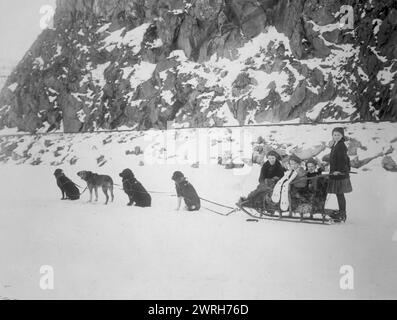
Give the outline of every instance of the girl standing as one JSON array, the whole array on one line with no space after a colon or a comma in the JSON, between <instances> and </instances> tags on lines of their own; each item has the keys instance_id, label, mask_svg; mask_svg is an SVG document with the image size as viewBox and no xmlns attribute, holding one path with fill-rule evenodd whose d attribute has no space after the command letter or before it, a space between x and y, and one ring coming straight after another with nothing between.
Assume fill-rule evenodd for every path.
<instances>
[{"instance_id":1,"label":"girl standing","mask_svg":"<svg viewBox=\"0 0 397 320\"><path fill-rule=\"evenodd\" d=\"M345 144L345 136L343 128L338 127L333 130L332 135L333 140L330 145L331 146L330 163L330 177L328 185L327 193L336 195L338 203L339 211L334 217L341 221L346 222L346 204L345 193L349 193L353 191L350 179L350 160L347 154L347 148Z\"/></svg>"}]
</instances>

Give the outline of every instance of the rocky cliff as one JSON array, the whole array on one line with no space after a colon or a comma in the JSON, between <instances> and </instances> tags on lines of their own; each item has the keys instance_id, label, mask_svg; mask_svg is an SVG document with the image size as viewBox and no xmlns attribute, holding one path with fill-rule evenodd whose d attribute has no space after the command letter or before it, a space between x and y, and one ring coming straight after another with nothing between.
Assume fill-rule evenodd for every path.
<instances>
[{"instance_id":1,"label":"rocky cliff","mask_svg":"<svg viewBox=\"0 0 397 320\"><path fill-rule=\"evenodd\" d=\"M169 125L194 127L250 124L293 120L307 122L348 119L352 120L397 119L397 2L393 0L350 1L326 0L58 0L53 29L44 30L9 78L0 94L0 128L13 127L30 132L62 130L72 132L125 128L165 128Z\"/></svg>"}]
</instances>

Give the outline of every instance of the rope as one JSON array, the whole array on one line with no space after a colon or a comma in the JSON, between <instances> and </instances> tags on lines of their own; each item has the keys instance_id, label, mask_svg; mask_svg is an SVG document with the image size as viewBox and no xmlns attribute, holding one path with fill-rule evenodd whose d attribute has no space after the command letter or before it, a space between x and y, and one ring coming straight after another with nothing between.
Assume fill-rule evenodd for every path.
<instances>
[{"instance_id":1,"label":"rope","mask_svg":"<svg viewBox=\"0 0 397 320\"><path fill-rule=\"evenodd\" d=\"M205 202L207 202L227 209L234 210L230 213L226 214L226 216L230 215L236 209L233 207L227 206L210 200L199 197L199 199ZM158 191L147 191L147 193L152 194L157 194L166 195L171 197L175 197L178 196L170 192ZM225 215L224 214L217 212L214 211L214 210L202 207L205 209L221 215ZM141 193L146 193L141 191L136 191L134 192ZM119 186L120 185L114 184L115 186ZM124 190L122 187L121 190Z\"/></svg>"},{"instance_id":2,"label":"rope","mask_svg":"<svg viewBox=\"0 0 397 320\"><path fill-rule=\"evenodd\" d=\"M304 181L314 180L322 178L327 178L334 175L331 174L327 174L323 175L320 175L312 177L304 177L296 180L290 183L293 184L295 184ZM349 174L359 174L356 172L349 172ZM341 175L336 175L339 176L346 176L343 174L339 174Z\"/></svg>"},{"instance_id":3,"label":"rope","mask_svg":"<svg viewBox=\"0 0 397 320\"><path fill-rule=\"evenodd\" d=\"M231 211L225 214L212 209L205 207L201 207L206 210L214 213L225 217L228 216L229 216L234 213L238 211L240 209L236 208L235 208Z\"/></svg>"},{"instance_id":4,"label":"rope","mask_svg":"<svg viewBox=\"0 0 397 320\"><path fill-rule=\"evenodd\" d=\"M208 200L203 198L198 198L201 200L205 202L206 202L217 205L217 206L233 210L234 209L235 209L234 207L230 207L219 203Z\"/></svg>"}]
</instances>

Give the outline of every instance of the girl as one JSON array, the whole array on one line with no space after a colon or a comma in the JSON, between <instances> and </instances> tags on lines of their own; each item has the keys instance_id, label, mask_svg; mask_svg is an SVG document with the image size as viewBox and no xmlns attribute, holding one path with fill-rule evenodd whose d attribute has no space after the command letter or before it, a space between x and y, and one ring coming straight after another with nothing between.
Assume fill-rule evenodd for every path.
<instances>
[{"instance_id":1,"label":"girl","mask_svg":"<svg viewBox=\"0 0 397 320\"><path fill-rule=\"evenodd\" d=\"M267 180L272 180L276 183L284 174L285 170L281 164L280 161L281 157L280 156L277 152L272 150L267 155L267 160L263 166L261 170L260 176L259 179L259 183L267 183Z\"/></svg>"},{"instance_id":2,"label":"girl","mask_svg":"<svg viewBox=\"0 0 397 320\"><path fill-rule=\"evenodd\" d=\"M278 180L279 180L283 177L285 170L280 162L281 156L275 151L271 150L267 155L267 160L263 166L260 175L259 180L259 184L256 190L252 191L247 197L241 197L236 205L240 206L243 202L246 207L261 208L263 209L264 205L264 198L273 191L273 189Z\"/></svg>"},{"instance_id":3,"label":"girl","mask_svg":"<svg viewBox=\"0 0 397 320\"><path fill-rule=\"evenodd\" d=\"M330 144L331 148L330 161L330 177L327 190L327 194L335 194L337 198L339 210L338 214L333 216L341 221L346 222L346 200L344 194L349 193L353 191L350 179L350 160L347 154L347 148L345 144L345 134L343 128L338 127L333 130L332 135L333 139Z\"/></svg>"},{"instance_id":4,"label":"girl","mask_svg":"<svg viewBox=\"0 0 397 320\"><path fill-rule=\"evenodd\" d=\"M288 192L291 185L291 197L296 199L299 198L303 198L302 193L306 187L307 183L306 178L306 173L301 166L301 159L295 155L291 155L289 158L289 170L285 172L284 176L277 183L273 191L272 198L273 203L280 204L281 211L287 211L290 206Z\"/></svg>"}]
</instances>

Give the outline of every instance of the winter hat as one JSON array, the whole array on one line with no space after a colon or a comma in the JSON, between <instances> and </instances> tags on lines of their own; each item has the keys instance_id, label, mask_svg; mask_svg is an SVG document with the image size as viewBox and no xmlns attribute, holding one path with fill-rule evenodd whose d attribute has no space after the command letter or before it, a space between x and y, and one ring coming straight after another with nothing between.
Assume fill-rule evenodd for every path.
<instances>
[{"instance_id":1,"label":"winter hat","mask_svg":"<svg viewBox=\"0 0 397 320\"><path fill-rule=\"evenodd\" d=\"M332 133L337 132L339 132L344 138L345 134L344 128L340 127L337 127L333 129Z\"/></svg>"},{"instance_id":2,"label":"winter hat","mask_svg":"<svg viewBox=\"0 0 397 320\"><path fill-rule=\"evenodd\" d=\"M172 177L172 180L176 181L182 178L184 178L184 176L182 172L178 171L174 172L174 173Z\"/></svg>"},{"instance_id":3,"label":"winter hat","mask_svg":"<svg viewBox=\"0 0 397 320\"><path fill-rule=\"evenodd\" d=\"M289 158L289 161L293 161L299 164L301 164L302 160L297 156L293 154L293 156L292 154Z\"/></svg>"},{"instance_id":4,"label":"winter hat","mask_svg":"<svg viewBox=\"0 0 397 320\"><path fill-rule=\"evenodd\" d=\"M280 161L281 157L276 151L272 150L267 153L267 158L271 157L269 156L274 156L278 161L279 159Z\"/></svg>"},{"instance_id":5,"label":"winter hat","mask_svg":"<svg viewBox=\"0 0 397 320\"><path fill-rule=\"evenodd\" d=\"M123 171L123 172L119 174L119 176L124 178L125 177L131 178L135 178L134 174L130 169L126 169L124 170Z\"/></svg>"},{"instance_id":6,"label":"winter hat","mask_svg":"<svg viewBox=\"0 0 397 320\"><path fill-rule=\"evenodd\" d=\"M61 169L56 169L54 173L55 176L59 176L63 174L63 170Z\"/></svg>"}]
</instances>

